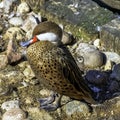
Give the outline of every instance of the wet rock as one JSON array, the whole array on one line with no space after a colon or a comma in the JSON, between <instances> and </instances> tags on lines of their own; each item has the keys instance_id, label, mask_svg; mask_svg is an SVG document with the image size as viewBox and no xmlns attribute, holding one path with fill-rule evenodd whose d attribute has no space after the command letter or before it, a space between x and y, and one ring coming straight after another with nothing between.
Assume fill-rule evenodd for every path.
<instances>
[{"instance_id":1,"label":"wet rock","mask_svg":"<svg viewBox=\"0 0 120 120\"><path fill-rule=\"evenodd\" d=\"M10 24L14 26L21 26L23 23L23 19L20 17L12 17L9 21Z\"/></svg>"},{"instance_id":2,"label":"wet rock","mask_svg":"<svg viewBox=\"0 0 120 120\"><path fill-rule=\"evenodd\" d=\"M109 60L117 64L120 63L120 57L117 53L113 52L104 52L105 55L107 60Z\"/></svg>"},{"instance_id":3,"label":"wet rock","mask_svg":"<svg viewBox=\"0 0 120 120\"><path fill-rule=\"evenodd\" d=\"M106 84L109 78L107 73L101 71L93 70L89 70L86 74L85 79L86 77L87 81L93 84L98 85L102 85Z\"/></svg>"},{"instance_id":4,"label":"wet rock","mask_svg":"<svg viewBox=\"0 0 120 120\"><path fill-rule=\"evenodd\" d=\"M18 13L22 14L30 12L30 8L26 2L22 2L18 7L17 9L17 13Z\"/></svg>"},{"instance_id":5,"label":"wet rock","mask_svg":"<svg viewBox=\"0 0 120 120\"><path fill-rule=\"evenodd\" d=\"M3 37L4 40L12 40L14 37L15 35L16 37L15 36L17 42L17 40L21 40L24 39L25 35L25 33L21 28L17 27L12 27L10 28L6 31L6 32Z\"/></svg>"},{"instance_id":6,"label":"wet rock","mask_svg":"<svg viewBox=\"0 0 120 120\"><path fill-rule=\"evenodd\" d=\"M111 79L115 79L119 81L120 81L120 63L118 64L116 64L113 68L112 74L110 76Z\"/></svg>"},{"instance_id":7,"label":"wet rock","mask_svg":"<svg viewBox=\"0 0 120 120\"><path fill-rule=\"evenodd\" d=\"M103 64L103 54L95 48L95 46L87 44L88 43L80 43L77 49L76 50L77 57L82 56L84 59L84 63L85 67L93 68L102 66Z\"/></svg>"},{"instance_id":8,"label":"wet rock","mask_svg":"<svg viewBox=\"0 0 120 120\"><path fill-rule=\"evenodd\" d=\"M2 120L24 120L26 117L26 115L24 111L19 108L15 108L11 109L7 111L3 114Z\"/></svg>"},{"instance_id":9,"label":"wet rock","mask_svg":"<svg viewBox=\"0 0 120 120\"><path fill-rule=\"evenodd\" d=\"M7 101L2 104L1 108L7 110L7 111L14 108L19 108L19 101L17 100L10 100L12 101Z\"/></svg>"}]
</instances>

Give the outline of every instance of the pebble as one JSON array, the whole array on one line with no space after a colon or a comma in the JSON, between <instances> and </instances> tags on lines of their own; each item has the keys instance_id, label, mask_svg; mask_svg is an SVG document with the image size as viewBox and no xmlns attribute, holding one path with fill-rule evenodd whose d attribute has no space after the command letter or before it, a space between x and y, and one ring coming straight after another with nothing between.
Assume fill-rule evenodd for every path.
<instances>
[{"instance_id":1,"label":"pebble","mask_svg":"<svg viewBox=\"0 0 120 120\"><path fill-rule=\"evenodd\" d=\"M113 68L113 70L110 76L111 79L115 79L119 81L120 81L120 63L118 64L116 64Z\"/></svg>"},{"instance_id":2,"label":"pebble","mask_svg":"<svg viewBox=\"0 0 120 120\"><path fill-rule=\"evenodd\" d=\"M32 13L29 13L27 18L25 20L21 28L26 32L26 36L29 40L32 36L32 33L37 24L41 22L42 20L40 19L42 19L40 14L35 14L34 12L30 12Z\"/></svg>"},{"instance_id":3,"label":"pebble","mask_svg":"<svg viewBox=\"0 0 120 120\"><path fill-rule=\"evenodd\" d=\"M120 63L120 55L116 54L118 53L112 52L104 52L105 55L107 60L113 61L113 62L117 64Z\"/></svg>"},{"instance_id":4,"label":"pebble","mask_svg":"<svg viewBox=\"0 0 120 120\"><path fill-rule=\"evenodd\" d=\"M73 40L73 36L70 34L66 32L63 32L62 43L66 45L70 44Z\"/></svg>"},{"instance_id":5,"label":"pebble","mask_svg":"<svg viewBox=\"0 0 120 120\"><path fill-rule=\"evenodd\" d=\"M104 69L105 71L110 70L112 70L112 68L114 64L112 61L108 60L107 61L104 67Z\"/></svg>"},{"instance_id":6,"label":"pebble","mask_svg":"<svg viewBox=\"0 0 120 120\"><path fill-rule=\"evenodd\" d=\"M4 12L7 13L9 13L10 8L13 3L15 0L3 0L1 4L1 8L4 8Z\"/></svg>"},{"instance_id":7,"label":"pebble","mask_svg":"<svg viewBox=\"0 0 120 120\"><path fill-rule=\"evenodd\" d=\"M16 40L21 40L25 38L25 33L21 28L17 27L10 27L6 32L3 37L4 40L12 40L16 34Z\"/></svg>"},{"instance_id":8,"label":"pebble","mask_svg":"<svg viewBox=\"0 0 120 120\"><path fill-rule=\"evenodd\" d=\"M7 101L2 104L1 108L7 110L7 111L14 108L19 108L19 101L17 100L10 100L12 101Z\"/></svg>"},{"instance_id":9,"label":"pebble","mask_svg":"<svg viewBox=\"0 0 120 120\"><path fill-rule=\"evenodd\" d=\"M30 8L26 2L22 2L18 7L17 9L17 13L18 13L22 14L30 12Z\"/></svg>"},{"instance_id":10,"label":"pebble","mask_svg":"<svg viewBox=\"0 0 120 120\"><path fill-rule=\"evenodd\" d=\"M9 21L10 24L14 26L21 26L23 23L23 19L20 17L12 17Z\"/></svg>"},{"instance_id":11,"label":"pebble","mask_svg":"<svg viewBox=\"0 0 120 120\"><path fill-rule=\"evenodd\" d=\"M76 50L77 57L82 56L84 59L84 63L85 67L92 68L99 67L103 65L103 54L98 50L97 50L95 46L87 44L88 43L80 43Z\"/></svg>"},{"instance_id":12,"label":"pebble","mask_svg":"<svg viewBox=\"0 0 120 120\"><path fill-rule=\"evenodd\" d=\"M68 116L69 114L69 116L77 112L81 112L82 113L86 116L89 112L89 108L88 108L87 104L77 101L71 101L73 102L68 102L70 103L66 104L65 108L66 106L66 111L65 111Z\"/></svg>"},{"instance_id":13,"label":"pebble","mask_svg":"<svg viewBox=\"0 0 120 120\"><path fill-rule=\"evenodd\" d=\"M3 69L7 66L8 62L7 56L5 55L0 55L0 70Z\"/></svg>"},{"instance_id":14,"label":"pebble","mask_svg":"<svg viewBox=\"0 0 120 120\"><path fill-rule=\"evenodd\" d=\"M98 48L100 48L101 44L100 43L100 39L96 39L93 43L94 46Z\"/></svg>"},{"instance_id":15,"label":"pebble","mask_svg":"<svg viewBox=\"0 0 120 120\"><path fill-rule=\"evenodd\" d=\"M26 114L22 109L18 108L13 108L7 111L3 114L2 120L22 120L26 119Z\"/></svg>"}]
</instances>

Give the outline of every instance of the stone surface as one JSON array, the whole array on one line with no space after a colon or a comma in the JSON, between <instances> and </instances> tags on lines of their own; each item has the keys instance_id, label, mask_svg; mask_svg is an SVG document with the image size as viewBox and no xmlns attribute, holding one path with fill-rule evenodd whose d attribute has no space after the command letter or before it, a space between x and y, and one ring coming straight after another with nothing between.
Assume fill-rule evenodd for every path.
<instances>
[{"instance_id":1,"label":"stone surface","mask_svg":"<svg viewBox=\"0 0 120 120\"><path fill-rule=\"evenodd\" d=\"M101 40L102 46L104 46L105 49L110 51L114 51L115 52L120 53L120 33L119 35L120 31L120 19L118 18L113 20L107 24L103 25L102 28L100 35L101 34L100 38L101 36Z\"/></svg>"},{"instance_id":2,"label":"stone surface","mask_svg":"<svg viewBox=\"0 0 120 120\"><path fill-rule=\"evenodd\" d=\"M70 31L73 35L79 38L84 38L89 40L91 36L93 39L93 37L98 36L98 32L96 31L96 27L99 26L100 26L110 21L115 17L112 12L109 11L105 9L100 7L94 2L90 0L86 0L76 1L75 5L73 0L51 0L49 1L43 0L43 7L39 7L41 2L38 0L38 2L35 2L35 0L31 1L32 0L26 0L26 1L30 6L33 9L37 11L41 11L42 15L46 17L48 19L57 22L62 23L65 25L65 29L66 31ZM45 9L42 9L43 8Z\"/></svg>"},{"instance_id":3,"label":"stone surface","mask_svg":"<svg viewBox=\"0 0 120 120\"><path fill-rule=\"evenodd\" d=\"M109 6L113 8L119 9L120 11L120 0L98 0L101 1Z\"/></svg>"},{"instance_id":4,"label":"stone surface","mask_svg":"<svg viewBox=\"0 0 120 120\"><path fill-rule=\"evenodd\" d=\"M12 109L11 109L4 113L3 116L2 120L24 120L26 117L25 111L24 113L20 108L14 108Z\"/></svg>"},{"instance_id":5,"label":"stone surface","mask_svg":"<svg viewBox=\"0 0 120 120\"><path fill-rule=\"evenodd\" d=\"M9 22L11 25L15 26L19 26L23 24L23 19L20 17L14 17L10 19Z\"/></svg>"},{"instance_id":6,"label":"stone surface","mask_svg":"<svg viewBox=\"0 0 120 120\"><path fill-rule=\"evenodd\" d=\"M10 27L6 32L3 37L4 40L10 40L14 38L14 36L16 36L16 40L21 40L25 37L25 33L24 30L23 32L21 28L17 27Z\"/></svg>"},{"instance_id":7,"label":"stone surface","mask_svg":"<svg viewBox=\"0 0 120 120\"><path fill-rule=\"evenodd\" d=\"M80 58L78 57L82 56L84 60L83 59L85 67L93 68L98 67L102 65L103 65L103 54L98 50L97 50L95 46L87 44L88 43L80 43L76 50L77 57Z\"/></svg>"},{"instance_id":8,"label":"stone surface","mask_svg":"<svg viewBox=\"0 0 120 120\"><path fill-rule=\"evenodd\" d=\"M22 2L18 7L17 9L17 13L18 13L22 14L30 12L30 8L26 2Z\"/></svg>"},{"instance_id":9,"label":"stone surface","mask_svg":"<svg viewBox=\"0 0 120 120\"><path fill-rule=\"evenodd\" d=\"M1 108L7 110L7 111L14 108L19 108L19 101L17 100L10 100L12 101L7 101L2 104Z\"/></svg>"},{"instance_id":10,"label":"stone surface","mask_svg":"<svg viewBox=\"0 0 120 120\"><path fill-rule=\"evenodd\" d=\"M109 60L116 63L116 64L120 63L120 55L114 52L109 52L105 51L107 52L102 52L105 54L106 60Z\"/></svg>"}]
</instances>

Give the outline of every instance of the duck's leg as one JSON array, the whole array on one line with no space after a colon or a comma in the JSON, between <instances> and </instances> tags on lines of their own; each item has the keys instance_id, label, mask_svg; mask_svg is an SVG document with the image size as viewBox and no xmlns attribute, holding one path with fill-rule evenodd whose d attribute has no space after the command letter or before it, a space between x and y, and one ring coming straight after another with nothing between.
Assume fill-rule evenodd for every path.
<instances>
[{"instance_id":1,"label":"duck's leg","mask_svg":"<svg viewBox=\"0 0 120 120\"><path fill-rule=\"evenodd\" d=\"M40 104L40 108L45 110L48 111L55 111L59 106L60 108L60 103L62 95L60 95L56 93L52 92L50 96L47 98L43 98L39 99Z\"/></svg>"}]
</instances>

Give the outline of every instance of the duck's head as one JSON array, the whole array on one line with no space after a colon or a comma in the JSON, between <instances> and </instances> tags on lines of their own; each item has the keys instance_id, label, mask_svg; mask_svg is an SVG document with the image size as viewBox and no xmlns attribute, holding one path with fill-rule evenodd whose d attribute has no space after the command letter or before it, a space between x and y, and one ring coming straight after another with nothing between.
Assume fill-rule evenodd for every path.
<instances>
[{"instance_id":1,"label":"duck's head","mask_svg":"<svg viewBox=\"0 0 120 120\"><path fill-rule=\"evenodd\" d=\"M21 46L25 47L30 45L31 44L32 44L38 41L49 41L53 43L58 45L61 44L62 34L62 30L57 24L52 22L46 21L47 22L43 22L39 24L34 28L33 33L33 38L28 41L24 42L21 42Z\"/></svg>"}]
</instances>

